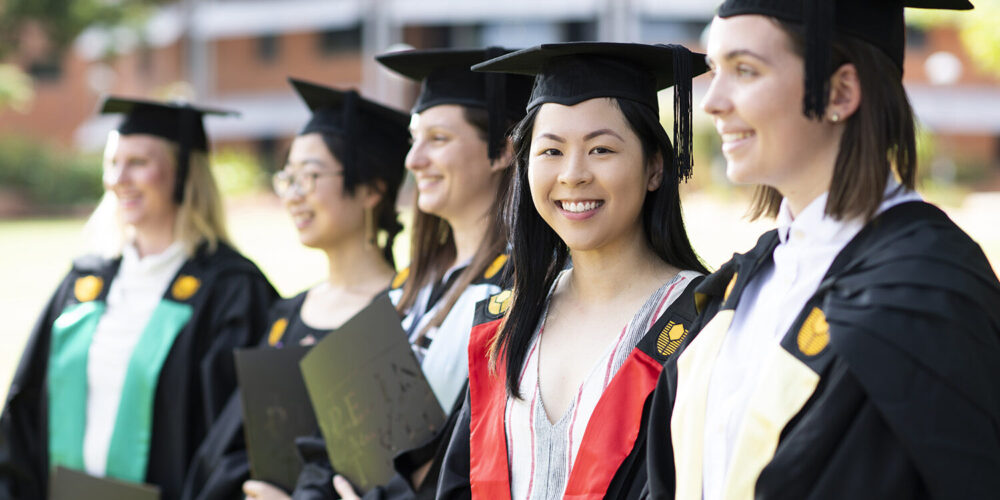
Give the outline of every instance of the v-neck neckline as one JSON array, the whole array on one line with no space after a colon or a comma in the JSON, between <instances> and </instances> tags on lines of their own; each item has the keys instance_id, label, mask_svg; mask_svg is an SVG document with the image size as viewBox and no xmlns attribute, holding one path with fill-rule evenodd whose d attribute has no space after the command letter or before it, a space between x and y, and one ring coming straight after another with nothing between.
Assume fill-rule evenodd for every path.
<instances>
[{"instance_id":1,"label":"v-neck neckline","mask_svg":"<svg viewBox=\"0 0 1000 500\"><path fill-rule=\"evenodd\" d=\"M562 279L569 270L563 270L553 284L539 321L539 326L534 338L536 345L534 349L529 349L529 352L534 351L534 362L535 380L533 397L537 400L541 412L544 418L540 419L550 429L558 428L565 423L578 404L584 388L594 375L599 367L607 364L607 358L613 355L628 332L629 327L652 300L659 295L661 291L681 278L679 273L652 292L643 303L624 324L618 336L607 345L601 356L597 358L576 389L576 395L558 419L554 423L550 419L546 410L540 387L540 380L541 338L544 331L551 302L551 298ZM608 381L615 378L611 376Z\"/></svg>"}]
</instances>

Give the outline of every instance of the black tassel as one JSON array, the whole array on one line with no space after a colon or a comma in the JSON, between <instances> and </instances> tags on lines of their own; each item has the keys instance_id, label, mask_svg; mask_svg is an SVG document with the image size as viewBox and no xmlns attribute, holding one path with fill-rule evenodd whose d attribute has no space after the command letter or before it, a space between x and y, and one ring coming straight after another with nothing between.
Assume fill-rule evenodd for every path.
<instances>
[{"instance_id":1,"label":"black tassel","mask_svg":"<svg viewBox=\"0 0 1000 500\"><path fill-rule=\"evenodd\" d=\"M488 157L492 160L498 159L502 154L506 145L506 76L502 73L485 73L485 87L488 117ZM498 47L488 47L485 52L485 60L489 60L505 54L505 50Z\"/></svg>"},{"instance_id":2,"label":"black tassel","mask_svg":"<svg viewBox=\"0 0 1000 500\"><path fill-rule=\"evenodd\" d=\"M806 52L805 57L805 90L803 106L803 114L811 119L820 121L824 118L829 92L829 77L831 61L831 45L833 37L835 20L834 5L835 0L804 0L803 7L803 14L805 25Z\"/></svg>"},{"instance_id":3,"label":"black tassel","mask_svg":"<svg viewBox=\"0 0 1000 500\"><path fill-rule=\"evenodd\" d=\"M355 136L355 131L357 127L358 113L357 115L358 93L352 89L345 92L343 98L342 109L343 133L347 143L343 165L347 169L352 169L357 168L356 161L359 138Z\"/></svg>"},{"instance_id":4,"label":"black tassel","mask_svg":"<svg viewBox=\"0 0 1000 500\"><path fill-rule=\"evenodd\" d=\"M678 181L686 181L691 177L693 169L692 146L692 57L692 53L684 46L671 44L666 46L671 48L673 52L674 106L674 166Z\"/></svg>"}]
</instances>

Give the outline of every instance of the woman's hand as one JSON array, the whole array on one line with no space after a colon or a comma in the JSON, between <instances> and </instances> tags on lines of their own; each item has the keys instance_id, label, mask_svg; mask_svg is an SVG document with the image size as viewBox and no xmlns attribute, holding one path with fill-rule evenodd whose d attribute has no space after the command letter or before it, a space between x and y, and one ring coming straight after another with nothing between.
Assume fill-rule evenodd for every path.
<instances>
[{"instance_id":1,"label":"woman's hand","mask_svg":"<svg viewBox=\"0 0 1000 500\"><path fill-rule=\"evenodd\" d=\"M243 491L248 499L271 500L290 500L290 497L281 489L266 482L253 480L248 480L243 483Z\"/></svg>"},{"instance_id":2,"label":"woman's hand","mask_svg":"<svg viewBox=\"0 0 1000 500\"><path fill-rule=\"evenodd\" d=\"M340 498L347 500L360 500L360 498L347 479L340 475L336 475L333 479L333 485Z\"/></svg>"}]
</instances>

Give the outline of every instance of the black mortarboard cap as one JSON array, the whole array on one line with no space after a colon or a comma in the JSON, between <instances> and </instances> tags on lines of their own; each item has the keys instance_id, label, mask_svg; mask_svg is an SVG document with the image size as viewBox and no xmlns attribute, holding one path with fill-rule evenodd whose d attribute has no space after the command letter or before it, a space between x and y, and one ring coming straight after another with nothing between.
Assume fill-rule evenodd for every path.
<instances>
[{"instance_id":1,"label":"black mortarboard cap","mask_svg":"<svg viewBox=\"0 0 1000 500\"><path fill-rule=\"evenodd\" d=\"M532 79L524 76L476 73L469 69L473 65L513 51L498 47L490 47L485 49L440 49L412 50L388 53L377 56L376 60L388 68L409 78L421 82L421 91L411 112L419 113L431 107L446 104L455 104L486 109L489 116L488 150L490 159L496 159L501 155L505 144L507 130L505 125L508 120L517 121L525 115L525 104L531 91Z\"/></svg>"},{"instance_id":2,"label":"black mortarboard cap","mask_svg":"<svg viewBox=\"0 0 1000 500\"><path fill-rule=\"evenodd\" d=\"M630 43L590 42L569 42L571 43L545 44L501 56L473 67L477 71L503 72L536 76L528 107L529 109L544 103L572 105L594 98L606 97L627 99L648 106L658 114L657 91L674 86L674 126L675 166L680 179L687 179L691 173L691 78L707 71L703 54L694 53L681 45L653 45Z\"/></svg>"},{"instance_id":3,"label":"black mortarboard cap","mask_svg":"<svg viewBox=\"0 0 1000 500\"><path fill-rule=\"evenodd\" d=\"M340 90L301 80L289 78L289 82L311 111L312 115L310 119L301 131L300 135L311 133L330 133L342 136L346 145L345 158L338 158L347 168L353 168L359 148L377 150L388 158L398 157L398 162L389 162L402 165L409 148L409 115L362 97L354 90Z\"/></svg>"},{"instance_id":4,"label":"black mortarboard cap","mask_svg":"<svg viewBox=\"0 0 1000 500\"><path fill-rule=\"evenodd\" d=\"M953 10L969 10L974 6L967 0L726 0L719 6L718 15L723 18L739 15L756 14L774 17L789 22L803 24L805 32L805 94L802 113L811 118L821 120L824 116L829 86L829 75L831 71L831 42L836 31L863 39L885 52L898 68L901 79L905 46L905 28L903 11L905 7Z\"/></svg>"},{"instance_id":5,"label":"black mortarboard cap","mask_svg":"<svg viewBox=\"0 0 1000 500\"><path fill-rule=\"evenodd\" d=\"M187 103L175 102L164 102L109 96L103 103L100 109L101 114L125 114L124 118L117 130L121 135L146 134L163 138L178 145L177 172L174 193L174 201L179 204L183 199L184 189L189 169L189 158L192 151L208 152L208 142L203 123L203 115L238 116L238 112L195 107Z\"/></svg>"}]
</instances>

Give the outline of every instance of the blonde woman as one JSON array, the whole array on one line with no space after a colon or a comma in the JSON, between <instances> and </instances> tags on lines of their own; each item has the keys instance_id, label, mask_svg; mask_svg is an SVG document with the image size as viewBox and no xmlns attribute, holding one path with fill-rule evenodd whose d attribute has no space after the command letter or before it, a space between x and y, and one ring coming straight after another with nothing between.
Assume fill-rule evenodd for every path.
<instances>
[{"instance_id":1,"label":"blonde woman","mask_svg":"<svg viewBox=\"0 0 1000 500\"><path fill-rule=\"evenodd\" d=\"M125 114L123 122L109 138L104 161L103 181L106 193L87 225L101 245L99 254L78 258L44 310L28 342L7 399L0 424L0 498L46 498L49 470L59 465L97 476L159 486L162 498L177 497L192 454L235 386L231 349L256 343L275 293L261 272L229 245L219 193L207 165L207 141L202 122L203 114L216 112L180 105L109 97L101 112Z\"/></svg>"}]
</instances>

